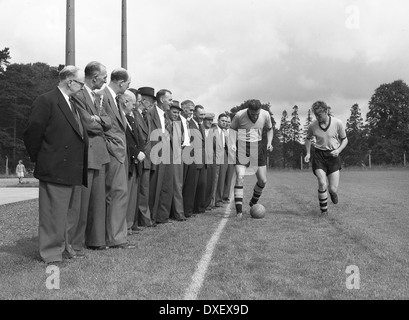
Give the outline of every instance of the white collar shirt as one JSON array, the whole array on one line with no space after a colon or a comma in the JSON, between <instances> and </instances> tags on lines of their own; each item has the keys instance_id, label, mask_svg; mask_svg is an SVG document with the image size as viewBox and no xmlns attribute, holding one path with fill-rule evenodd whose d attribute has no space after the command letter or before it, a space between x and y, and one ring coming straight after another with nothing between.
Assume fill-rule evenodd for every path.
<instances>
[{"instance_id":1,"label":"white collar shirt","mask_svg":"<svg viewBox=\"0 0 409 320\"><path fill-rule=\"evenodd\" d=\"M157 106L156 107L159 117L161 124L162 133L166 132L165 131L165 122L164 111Z\"/></svg>"}]
</instances>

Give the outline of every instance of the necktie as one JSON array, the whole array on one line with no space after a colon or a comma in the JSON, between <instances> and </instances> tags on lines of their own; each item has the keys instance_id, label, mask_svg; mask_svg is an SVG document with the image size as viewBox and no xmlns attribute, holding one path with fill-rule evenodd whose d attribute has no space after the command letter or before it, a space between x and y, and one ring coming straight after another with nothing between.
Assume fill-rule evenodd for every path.
<instances>
[{"instance_id":1,"label":"necktie","mask_svg":"<svg viewBox=\"0 0 409 320\"><path fill-rule=\"evenodd\" d=\"M98 103L97 98L96 100L96 95L94 91L91 91L91 93L92 97L95 110L96 111L97 111L99 115L100 113Z\"/></svg>"},{"instance_id":2,"label":"necktie","mask_svg":"<svg viewBox=\"0 0 409 320\"><path fill-rule=\"evenodd\" d=\"M116 103L118 108L119 113L121 113L120 105L119 100L119 96L118 94L115 98Z\"/></svg>"},{"instance_id":3,"label":"necktie","mask_svg":"<svg viewBox=\"0 0 409 320\"><path fill-rule=\"evenodd\" d=\"M72 98L70 97L69 101L70 101L71 110L75 120L76 120L78 127L78 128L80 132L82 137L83 137L83 128L78 114L76 108L75 104Z\"/></svg>"},{"instance_id":4,"label":"necktie","mask_svg":"<svg viewBox=\"0 0 409 320\"><path fill-rule=\"evenodd\" d=\"M199 129L202 135L203 139L205 138L204 128L203 127L203 123L198 123Z\"/></svg>"},{"instance_id":5,"label":"necktie","mask_svg":"<svg viewBox=\"0 0 409 320\"><path fill-rule=\"evenodd\" d=\"M165 112L165 130L166 128L165 135L166 133L167 132L171 140L173 133L173 124L171 120L170 120L168 115Z\"/></svg>"}]
</instances>

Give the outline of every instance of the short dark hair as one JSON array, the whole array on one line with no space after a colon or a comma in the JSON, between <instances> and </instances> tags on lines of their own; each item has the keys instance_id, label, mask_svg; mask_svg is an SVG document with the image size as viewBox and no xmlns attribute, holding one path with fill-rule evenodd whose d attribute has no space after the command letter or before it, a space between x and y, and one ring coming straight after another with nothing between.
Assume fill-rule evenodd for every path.
<instances>
[{"instance_id":1,"label":"short dark hair","mask_svg":"<svg viewBox=\"0 0 409 320\"><path fill-rule=\"evenodd\" d=\"M166 93L172 94L173 93L169 90L165 89L162 89L158 91L156 95L156 99L159 103L161 97L166 95Z\"/></svg>"},{"instance_id":2,"label":"short dark hair","mask_svg":"<svg viewBox=\"0 0 409 320\"><path fill-rule=\"evenodd\" d=\"M251 110L256 111L260 110L262 106L260 100L253 99L248 101L247 102L247 107Z\"/></svg>"},{"instance_id":3,"label":"short dark hair","mask_svg":"<svg viewBox=\"0 0 409 320\"><path fill-rule=\"evenodd\" d=\"M218 117L218 121L219 120L223 117L227 117L229 116L225 113L221 113Z\"/></svg>"},{"instance_id":4,"label":"short dark hair","mask_svg":"<svg viewBox=\"0 0 409 320\"><path fill-rule=\"evenodd\" d=\"M84 70L85 76L86 78L91 79L100 73L102 68L105 67L105 66L101 64L102 63L95 61L91 61L93 62L88 63Z\"/></svg>"},{"instance_id":5,"label":"short dark hair","mask_svg":"<svg viewBox=\"0 0 409 320\"><path fill-rule=\"evenodd\" d=\"M119 68L112 71L111 76L111 81L117 82L118 81L128 81L129 79L129 74L127 70L122 68Z\"/></svg>"},{"instance_id":6,"label":"short dark hair","mask_svg":"<svg viewBox=\"0 0 409 320\"><path fill-rule=\"evenodd\" d=\"M196 113L198 109L203 109L205 108L201 105L196 105L194 110Z\"/></svg>"},{"instance_id":7,"label":"short dark hair","mask_svg":"<svg viewBox=\"0 0 409 320\"><path fill-rule=\"evenodd\" d=\"M320 111L327 112L329 107L328 106L324 101L317 101L315 102L314 102L311 108L314 114Z\"/></svg>"}]
</instances>

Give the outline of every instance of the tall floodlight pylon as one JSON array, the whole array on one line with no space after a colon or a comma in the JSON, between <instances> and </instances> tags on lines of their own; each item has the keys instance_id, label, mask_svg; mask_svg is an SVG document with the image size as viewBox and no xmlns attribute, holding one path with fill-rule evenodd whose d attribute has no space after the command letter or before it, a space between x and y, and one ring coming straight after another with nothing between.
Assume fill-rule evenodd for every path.
<instances>
[{"instance_id":1,"label":"tall floodlight pylon","mask_svg":"<svg viewBox=\"0 0 409 320\"><path fill-rule=\"evenodd\" d=\"M66 50L65 65L75 65L75 0L67 0L66 17Z\"/></svg>"},{"instance_id":2,"label":"tall floodlight pylon","mask_svg":"<svg viewBox=\"0 0 409 320\"><path fill-rule=\"evenodd\" d=\"M122 21L121 42L121 67L127 69L127 2L126 0L122 0Z\"/></svg>"}]
</instances>

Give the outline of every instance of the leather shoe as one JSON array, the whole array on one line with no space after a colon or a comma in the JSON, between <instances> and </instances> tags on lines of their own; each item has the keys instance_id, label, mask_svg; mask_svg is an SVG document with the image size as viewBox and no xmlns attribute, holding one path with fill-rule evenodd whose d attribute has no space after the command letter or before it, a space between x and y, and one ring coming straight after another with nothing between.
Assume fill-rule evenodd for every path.
<instances>
[{"instance_id":1,"label":"leather shoe","mask_svg":"<svg viewBox=\"0 0 409 320\"><path fill-rule=\"evenodd\" d=\"M110 246L110 248L115 249L135 249L136 247L136 246L129 243L124 243L122 244Z\"/></svg>"},{"instance_id":2,"label":"leather shoe","mask_svg":"<svg viewBox=\"0 0 409 320\"><path fill-rule=\"evenodd\" d=\"M131 230L137 232L142 231L142 229L138 227L132 227Z\"/></svg>"},{"instance_id":3,"label":"leather shoe","mask_svg":"<svg viewBox=\"0 0 409 320\"><path fill-rule=\"evenodd\" d=\"M185 221L188 219L184 218L178 218L177 221Z\"/></svg>"},{"instance_id":4,"label":"leather shoe","mask_svg":"<svg viewBox=\"0 0 409 320\"><path fill-rule=\"evenodd\" d=\"M106 246L88 246L87 248L91 250L106 250L109 248Z\"/></svg>"},{"instance_id":5,"label":"leather shoe","mask_svg":"<svg viewBox=\"0 0 409 320\"><path fill-rule=\"evenodd\" d=\"M62 264L64 262L61 260L57 260L59 261L50 261L45 263L48 265L53 265L58 266Z\"/></svg>"},{"instance_id":6,"label":"leather shoe","mask_svg":"<svg viewBox=\"0 0 409 320\"><path fill-rule=\"evenodd\" d=\"M157 222L157 224L171 224L174 222L169 220L167 221L161 222Z\"/></svg>"}]
</instances>

